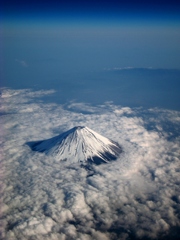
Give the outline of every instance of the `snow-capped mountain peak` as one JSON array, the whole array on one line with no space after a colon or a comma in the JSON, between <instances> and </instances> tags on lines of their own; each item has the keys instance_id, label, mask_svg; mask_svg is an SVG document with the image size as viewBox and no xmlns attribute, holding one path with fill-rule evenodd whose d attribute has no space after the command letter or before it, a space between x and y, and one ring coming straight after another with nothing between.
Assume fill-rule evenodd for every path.
<instances>
[{"instance_id":1,"label":"snow-capped mountain peak","mask_svg":"<svg viewBox=\"0 0 180 240\"><path fill-rule=\"evenodd\" d=\"M92 130L87 127L81 126L76 126L68 131L50 139L29 144L34 151L44 152L48 155L51 155L57 161L81 162L96 163L94 164L106 163L117 158L122 151L122 150L119 144L99 134Z\"/></svg>"}]
</instances>

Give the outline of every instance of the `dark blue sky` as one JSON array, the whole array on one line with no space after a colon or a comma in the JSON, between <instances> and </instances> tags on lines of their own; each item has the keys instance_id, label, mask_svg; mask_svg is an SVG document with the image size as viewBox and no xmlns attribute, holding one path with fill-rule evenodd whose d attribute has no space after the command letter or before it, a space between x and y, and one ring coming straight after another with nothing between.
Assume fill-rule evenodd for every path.
<instances>
[{"instance_id":1,"label":"dark blue sky","mask_svg":"<svg viewBox=\"0 0 180 240\"><path fill-rule=\"evenodd\" d=\"M99 18L114 17L121 18L125 16L132 17L151 18L158 18L162 19L171 18L175 19L178 18L180 10L180 3L177 1L128 1L114 1L116 0L108 1L84 1L80 0L76 1L71 0L63 1L25 1L19 0L15 1L7 0L3 1L3 5L2 10L6 17L12 17L12 15L19 17L25 16L28 17L56 17L72 17L70 16L79 17L95 17Z\"/></svg>"}]
</instances>

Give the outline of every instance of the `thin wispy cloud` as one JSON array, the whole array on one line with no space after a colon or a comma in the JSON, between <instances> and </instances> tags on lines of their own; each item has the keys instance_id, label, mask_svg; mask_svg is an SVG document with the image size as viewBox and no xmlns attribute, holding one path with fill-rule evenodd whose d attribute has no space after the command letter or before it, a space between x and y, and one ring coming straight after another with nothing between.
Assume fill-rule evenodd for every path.
<instances>
[{"instance_id":1,"label":"thin wispy cloud","mask_svg":"<svg viewBox=\"0 0 180 240\"><path fill-rule=\"evenodd\" d=\"M161 68L156 68L149 66L151 67L138 67L128 66L126 67L121 67L107 68L103 69L106 71L115 71L130 70L164 70Z\"/></svg>"},{"instance_id":2,"label":"thin wispy cloud","mask_svg":"<svg viewBox=\"0 0 180 240\"><path fill-rule=\"evenodd\" d=\"M71 103L66 105L38 102L34 99L43 95L53 93L53 91L39 91L2 89L1 99L2 103L0 124L4 126L1 141L2 156L1 165L1 210L0 227L2 239L83 239L142 239L178 239L178 232L180 228L179 210L180 204L179 189L180 177L179 173L180 145L180 138L177 134L180 128L180 112L161 109L150 109L122 107L109 103L100 106L92 107L83 103ZM87 126L97 132L117 142L122 146L123 152L117 160L110 163L92 167L92 173L76 164L60 163L55 161L52 156L48 156L43 153L34 152L27 146L25 142L51 138L77 125ZM82 113L86 108L90 108L89 112Z\"/></svg>"},{"instance_id":3,"label":"thin wispy cloud","mask_svg":"<svg viewBox=\"0 0 180 240\"><path fill-rule=\"evenodd\" d=\"M15 59L16 62L23 67L28 67L28 65L26 61L24 60Z\"/></svg>"}]
</instances>

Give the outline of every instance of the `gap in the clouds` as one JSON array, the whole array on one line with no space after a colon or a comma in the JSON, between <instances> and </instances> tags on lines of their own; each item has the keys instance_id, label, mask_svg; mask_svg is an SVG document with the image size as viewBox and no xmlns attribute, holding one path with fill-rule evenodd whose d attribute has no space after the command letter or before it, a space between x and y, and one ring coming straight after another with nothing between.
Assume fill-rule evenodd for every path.
<instances>
[{"instance_id":1,"label":"gap in the clouds","mask_svg":"<svg viewBox=\"0 0 180 240\"><path fill-rule=\"evenodd\" d=\"M41 101L51 103L64 104L64 108L68 110L68 105L73 102L78 103L86 103L88 107L79 110L78 107L71 107L71 110L77 112L85 114L91 114L91 106L103 105L106 102L112 102L117 105L127 107L161 108L180 111L180 98L179 94L180 86L180 71L171 69L136 68L111 68L100 71L93 71L81 70L70 72L58 72L54 75L32 76L31 75L26 78L25 76L20 77L18 82L11 80L4 83L4 86L16 89L32 88L34 90L39 90L46 89L44 90L54 89L55 93L41 97L36 101Z\"/></svg>"},{"instance_id":2,"label":"gap in the clouds","mask_svg":"<svg viewBox=\"0 0 180 240\"><path fill-rule=\"evenodd\" d=\"M64 104L65 109L68 102L76 102L89 104L92 106L97 106L109 101L117 105L132 107L136 107L155 108L155 107L180 111L180 100L179 96L180 82L180 70L148 69L132 69L112 70L107 70L100 72L93 72L88 74L78 75L71 77L52 80L49 84L47 81L44 85L45 89L49 87L56 89L56 93L50 96L45 96L42 100L49 102L54 102ZM83 112L89 114L90 112L87 107ZM79 112L78 108L74 109L74 111ZM35 87L40 89L40 85Z\"/></svg>"},{"instance_id":3,"label":"gap in the clouds","mask_svg":"<svg viewBox=\"0 0 180 240\"><path fill-rule=\"evenodd\" d=\"M173 141L179 138L179 136L180 128L179 123L174 120L179 118L179 111L174 111L174 115L171 119L171 111L164 109L159 108L147 109L144 108L140 114L139 116L138 111L136 111L137 116L141 117L143 121L143 125L147 130L147 131L151 132L153 131L158 133L161 138L165 138L169 141ZM158 119L157 117L158 115Z\"/></svg>"}]
</instances>

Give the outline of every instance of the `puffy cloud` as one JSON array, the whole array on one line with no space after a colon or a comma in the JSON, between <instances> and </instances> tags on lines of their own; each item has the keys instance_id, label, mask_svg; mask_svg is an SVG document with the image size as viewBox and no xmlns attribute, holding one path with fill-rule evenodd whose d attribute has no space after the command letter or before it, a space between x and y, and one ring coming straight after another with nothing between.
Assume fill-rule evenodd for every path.
<instances>
[{"instance_id":1,"label":"puffy cloud","mask_svg":"<svg viewBox=\"0 0 180 240\"><path fill-rule=\"evenodd\" d=\"M41 96L53 93L53 90L49 91L15 90L1 89L1 96L2 105L0 110L1 116L0 120L1 132L0 147L1 151L0 172L0 204L1 208L0 215L0 225L1 239L98 239L158 239L178 239L180 207L180 176L179 172L180 150L180 138L178 134L180 127L180 112L161 109L147 109L122 107L107 103L103 105L94 107L81 103L73 103L61 105L39 101ZM118 142L123 147L123 152L117 161L92 167L89 171L76 164L60 163L55 162L53 158L42 153L34 152L24 143L28 142L50 138L77 125L87 126L103 135ZM88 107L88 111L84 110Z\"/></svg>"}]
</instances>

